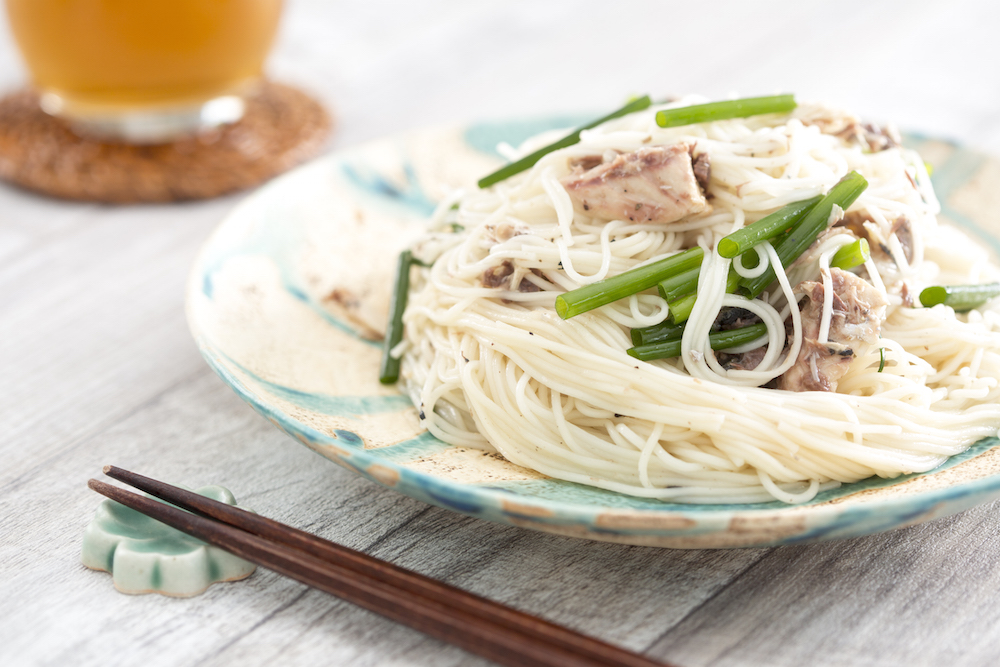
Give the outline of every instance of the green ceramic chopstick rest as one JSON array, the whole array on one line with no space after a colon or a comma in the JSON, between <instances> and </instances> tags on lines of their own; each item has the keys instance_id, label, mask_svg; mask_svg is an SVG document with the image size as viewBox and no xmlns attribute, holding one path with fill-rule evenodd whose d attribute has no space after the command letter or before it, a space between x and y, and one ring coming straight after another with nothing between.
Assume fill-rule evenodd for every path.
<instances>
[{"instance_id":1,"label":"green ceramic chopstick rest","mask_svg":"<svg viewBox=\"0 0 1000 667\"><path fill-rule=\"evenodd\" d=\"M82 551L82 562L87 568L111 572L115 588L123 593L138 594L154 592L173 597L187 597L201 594L213 583L243 579L251 575L256 566L221 549L207 544L112 500L104 500L85 532ZM207 486L195 490L198 494L235 506L236 500L231 492L221 486Z\"/></svg>"}]
</instances>

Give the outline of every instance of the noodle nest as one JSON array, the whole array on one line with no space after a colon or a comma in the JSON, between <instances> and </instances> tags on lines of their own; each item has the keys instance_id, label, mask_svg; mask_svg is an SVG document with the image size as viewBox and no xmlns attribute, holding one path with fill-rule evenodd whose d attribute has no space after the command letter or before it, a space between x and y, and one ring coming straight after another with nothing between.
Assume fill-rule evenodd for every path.
<instances>
[{"instance_id":1,"label":"noodle nest","mask_svg":"<svg viewBox=\"0 0 1000 667\"><path fill-rule=\"evenodd\" d=\"M935 219L939 210L924 163L915 152L896 146L875 152L844 131L859 124L854 116L819 105L801 105L793 112L662 129L653 122L656 110L701 102L691 97L611 121L581 134L580 143L548 154L527 172L485 190L453 194L435 213L429 233L413 250L428 266L414 270L406 312L404 342L392 352L402 356L402 381L430 432L450 445L497 451L510 461L552 477L637 496L692 503L806 502L822 490L875 475L886 477L931 470L980 439L995 434L1000 423L1000 312L989 306L962 315L943 305L923 309L911 297L931 284L969 284L996 280L1000 273L981 246ZM792 202L822 194L853 169L870 183L848 211L865 215L867 229L881 242L882 262L869 261L858 271L888 302L879 343L857 351L835 392L781 390L761 387L794 362L794 349L784 349L784 321L799 314L791 289L804 280L828 280L829 257L850 237L829 233L796 264L777 271L780 283L751 306L723 290L730 263L712 251L722 237ZM710 210L667 224L598 219L576 209L561 182L582 157L630 153L646 146L686 144L711 159ZM698 290L680 358L643 362L628 355L631 329L654 325L668 317L667 303L651 289L564 321L555 313L555 296L695 246L707 249ZM720 307L750 307L768 326L768 358L752 371L726 369L704 340ZM559 136L549 133L506 152L512 159L541 147ZM913 234L908 254L892 229L896 220L907 219ZM489 287L486 272L503 276L503 284ZM757 254L774 265L765 245Z\"/></svg>"}]
</instances>

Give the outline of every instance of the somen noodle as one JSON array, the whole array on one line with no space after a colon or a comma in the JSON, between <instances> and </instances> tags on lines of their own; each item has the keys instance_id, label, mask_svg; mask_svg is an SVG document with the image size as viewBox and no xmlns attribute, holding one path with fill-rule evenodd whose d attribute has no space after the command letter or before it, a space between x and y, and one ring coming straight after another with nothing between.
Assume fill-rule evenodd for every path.
<instances>
[{"instance_id":1,"label":"somen noodle","mask_svg":"<svg viewBox=\"0 0 1000 667\"><path fill-rule=\"evenodd\" d=\"M704 102L690 97L616 118L581 133L579 142L544 155L529 170L484 189L457 193L440 205L428 234L412 251L425 265L412 269L403 340L391 353L401 357L401 381L431 433L450 445L499 451L507 460L553 477L638 496L690 503L806 502L821 490L875 475L886 477L930 470L982 438L995 434L1000 423L1000 311L988 306L962 314L945 305L922 308L916 296L929 285L962 285L996 281L1000 273L982 248L956 230L937 223L939 209L925 165L917 153L898 146L891 132L862 124L855 116L819 105L800 105L793 111L662 128L655 123L656 112ZM635 156L648 155L651 147L682 147L692 164L704 155L711 172L701 185L706 204L670 222L631 217L583 206L574 181ZM555 310L558 295L694 247L704 248L695 296L676 357L643 362L630 355L631 332L671 319L670 307L653 288L564 320ZM834 206L827 229L796 262L781 266L773 238L730 260L714 250L723 237L787 205L823 195L853 170L869 184L844 213ZM875 328L848 346L837 343L843 281L872 294L863 311ZM737 348L713 352L708 337L729 311L766 325L767 335ZM769 267L777 278L758 300L725 291L731 271L751 277ZM831 268L831 257L861 236L871 245L871 257L850 272ZM506 152L512 159L532 152L562 135L548 132ZM826 382L816 361L837 363L839 376ZM795 373L809 390L787 390Z\"/></svg>"}]
</instances>

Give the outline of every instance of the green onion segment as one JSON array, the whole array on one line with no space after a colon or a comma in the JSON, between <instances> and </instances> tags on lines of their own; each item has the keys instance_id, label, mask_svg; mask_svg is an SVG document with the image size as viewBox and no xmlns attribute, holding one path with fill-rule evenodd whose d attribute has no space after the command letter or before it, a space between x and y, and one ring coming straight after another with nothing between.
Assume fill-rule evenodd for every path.
<instances>
[{"instance_id":1,"label":"green onion segment","mask_svg":"<svg viewBox=\"0 0 1000 667\"><path fill-rule=\"evenodd\" d=\"M779 95L775 96L758 97L724 101L658 111L655 118L658 126L665 128L735 118L741 118L770 113L784 113L794 110L797 105L793 95Z\"/></svg>"},{"instance_id":2,"label":"green onion segment","mask_svg":"<svg viewBox=\"0 0 1000 667\"><path fill-rule=\"evenodd\" d=\"M697 297L697 293L690 293L674 301L668 302L669 317L674 323L678 324L687 320L692 310ZM727 277L726 292L730 294L735 292L742 278L731 267Z\"/></svg>"},{"instance_id":3,"label":"green onion segment","mask_svg":"<svg viewBox=\"0 0 1000 667\"><path fill-rule=\"evenodd\" d=\"M700 273L700 266L698 266L665 279L658 283L658 290L661 297L669 303L696 290Z\"/></svg>"},{"instance_id":4,"label":"green onion segment","mask_svg":"<svg viewBox=\"0 0 1000 667\"><path fill-rule=\"evenodd\" d=\"M699 246L643 266L631 269L613 277L565 293L556 297L556 311L563 320L580 314L650 288L666 278L699 266L703 258L704 252Z\"/></svg>"},{"instance_id":5,"label":"green onion segment","mask_svg":"<svg viewBox=\"0 0 1000 667\"><path fill-rule=\"evenodd\" d=\"M783 267L787 267L803 253L829 224L830 215L835 205L846 211L867 187L868 183L859 173L852 171L831 188L829 192L805 215L801 221L775 243L774 247ZM776 277L773 266L769 266L763 274L755 278L740 280L740 291L749 298L757 298Z\"/></svg>"},{"instance_id":6,"label":"green onion segment","mask_svg":"<svg viewBox=\"0 0 1000 667\"><path fill-rule=\"evenodd\" d=\"M712 333L709 336L710 347L714 350L725 349L745 344L754 341L767 333L767 327L763 322L745 327ZM681 339L677 338L656 343L641 345L626 350L630 356L645 361L676 357L681 354Z\"/></svg>"},{"instance_id":7,"label":"green onion segment","mask_svg":"<svg viewBox=\"0 0 1000 667\"><path fill-rule=\"evenodd\" d=\"M632 329L630 333L633 345L638 346L669 340L680 338L684 329L683 325L667 321L649 327Z\"/></svg>"},{"instance_id":8,"label":"green onion segment","mask_svg":"<svg viewBox=\"0 0 1000 667\"><path fill-rule=\"evenodd\" d=\"M670 318L674 323L679 324L685 322L691 314L697 295L692 293L668 304Z\"/></svg>"},{"instance_id":9,"label":"green onion segment","mask_svg":"<svg viewBox=\"0 0 1000 667\"><path fill-rule=\"evenodd\" d=\"M395 286L390 306L390 316L384 340L380 368L380 382L384 384L393 384L398 380L401 359L391 356L391 350L401 342L403 335L403 314L405 310L409 288L409 280L410 269L415 261L410 250L405 250L400 254L398 262Z\"/></svg>"},{"instance_id":10,"label":"green onion segment","mask_svg":"<svg viewBox=\"0 0 1000 667\"><path fill-rule=\"evenodd\" d=\"M860 238L853 242L843 246L832 256L829 266L845 270L852 269L865 263L870 257L870 247L868 242L865 238Z\"/></svg>"},{"instance_id":11,"label":"green onion segment","mask_svg":"<svg viewBox=\"0 0 1000 667\"><path fill-rule=\"evenodd\" d=\"M798 222L823 198L820 194L812 198L791 203L765 217L730 234L719 241L717 248L720 255L726 258L734 258L761 242L775 237L785 232Z\"/></svg>"},{"instance_id":12,"label":"green onion segment","mask_svg":"<svg viewBox=\"0 0 1000 667\"><path fill-rule=\"evenodd\" d=\"M996 296L1000 296L1000 282L979 285L939 286L928 287L921 291L919 298L921 303L925 307L931 307L935 305L942 304L952 307L956 312L965 312L977 308Z\"/></svg>"}]
</instances>

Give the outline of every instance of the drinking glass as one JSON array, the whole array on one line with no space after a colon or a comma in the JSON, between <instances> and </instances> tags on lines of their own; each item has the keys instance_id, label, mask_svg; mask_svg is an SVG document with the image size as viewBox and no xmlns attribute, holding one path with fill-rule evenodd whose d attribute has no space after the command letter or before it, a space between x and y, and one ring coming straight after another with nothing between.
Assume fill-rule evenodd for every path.
<instances>
[{"instance_id":1,"label":"drinking glass","mask_svg":"<svg viewBox=\"0 0 1000 667\"><path fill-rule=\"evenodd\" d=\"M244 99L261 76L263 64L275 36L283 0L6 0L10 26L38 92L44 112L66 119L79 134L132 143L160 143L238 120L244 112Z\"/></svg>"}]
</instances>

